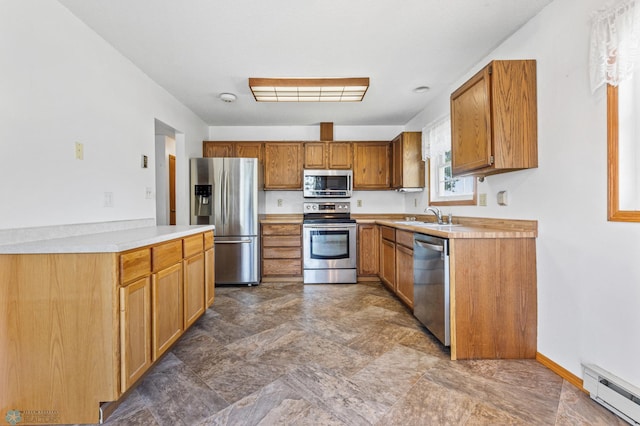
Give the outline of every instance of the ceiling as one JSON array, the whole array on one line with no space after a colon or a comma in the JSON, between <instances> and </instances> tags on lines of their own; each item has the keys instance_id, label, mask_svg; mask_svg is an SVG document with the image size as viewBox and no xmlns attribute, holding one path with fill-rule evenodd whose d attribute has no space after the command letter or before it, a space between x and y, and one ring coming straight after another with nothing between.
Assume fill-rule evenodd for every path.
<instances>
[{"instance_id":1,"label":"ceiling","mask_svg":"<svg viewBox=\"0 0 640 426\"><path fill-rule=\"evenodd\" d=\"M333 122L337 125L404 125L427 105L434 96L446 89L492 50L547 5L551 0L236 0L58 0L67 8L159 84L210 125L231 126L262 125L312 125L321 122ZM257 103L249 91L248 77L370 77L370 87L361 103ZM238 97L234 103L223 103L218 97L223 92L232 92ZM413 88L429 85L427 93L414 93Z\"/></svg>"}]
</instances>

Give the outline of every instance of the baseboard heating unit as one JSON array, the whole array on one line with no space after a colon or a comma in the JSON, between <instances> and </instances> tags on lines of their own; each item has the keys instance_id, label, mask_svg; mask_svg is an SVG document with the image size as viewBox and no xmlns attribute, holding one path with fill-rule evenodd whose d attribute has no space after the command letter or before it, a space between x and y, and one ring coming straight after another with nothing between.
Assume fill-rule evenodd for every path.
<instances>
[{"instance_id":1,"label":"baseboard heating unit","mask_svg":"<svg viewBox=\"0 0 640 426\"><path fill-rule=\"evenodd\" d=\"M583 381L583 388L589 392L591 398L623 419L633 425L640 425L640 388L634 386L597 366L591 364L583 365L584 374Z\"/></svg>"}]
</instances>

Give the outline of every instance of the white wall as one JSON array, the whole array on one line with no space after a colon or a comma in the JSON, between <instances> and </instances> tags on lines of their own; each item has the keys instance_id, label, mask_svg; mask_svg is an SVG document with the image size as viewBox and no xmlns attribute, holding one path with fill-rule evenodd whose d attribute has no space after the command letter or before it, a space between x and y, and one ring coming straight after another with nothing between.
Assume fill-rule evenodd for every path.
<instances>
[{"instance_id":1,"label":"white wall","mask_svg":"<svg viewBox=\"0 0 640 426\"><path fill-rule=\"evenodd\" d=\"M419 130L430 121L448 113L449 93L492 59L532 58L537 60L539 168L488 177L478 190L488 194L489 205L485 207L454 207L447 209L458 215L528 219L537 219L539 226L537 246L538 300L538 351L582 378L581 362L594 363L640 387L640 339L637 334L640 327L640 223L616 223L607 221L606 95L603 88L592 96L588 82L589 13L603 6L605 0L556 0L461 78L407 125L407 130ZM509 206L501 207L496 204L496 194L500 189L509 191Z\"/></svg>"},{"instance_id":2,"label":"white wall","mask_svg":"<svg viewBox=\"0 0 640 426\"><path fill-rule=\"evenodd\" d=\"M177 141L178 169L177 185L186 192L188 180L186 158L201 155L201 141L206 138L208 129L205 123L154 82L57 2L22 0L0 2L0 9L0 141L1 146L0 165L0 229L66 224L155 218L155 200L145 198L146 187L151 187L155 194L155 142L154 119L158 119L184 133L184 138ZM178 213L179 223L188 223L188 203L182 202ZM74 155L75 141L84 144L84 160L76 160ZM113 193L114 207L104 207L104 192ZM143 153L149 156L149 169L140 168Z\"/></svg>"},{"instance_id":3,"label":"white wall","mask_svg":"<svg viewBox=\"0 0 640 426\"><path fill-rule=\"evenodd\" d=\"M320 140L320 124L312 126L211 126L209 130L209 140L240 141L283 141L287 140L300 141ZM356 214L377 213L403 213L405 209L405 195L393 191L355 191L350 200L352 213ZM401 126L342 126L334 125L334 140L349 141L360 141L391 140L405 129ZM264 213L271 214L281 214L302 213L302 204L305 200L302 196L302 191L265 191L265 200ZM362 200L361 207L357 207L357 200ZM278 205L278 200L282 200L281 206Z\"/></svg>"}]
</instances>

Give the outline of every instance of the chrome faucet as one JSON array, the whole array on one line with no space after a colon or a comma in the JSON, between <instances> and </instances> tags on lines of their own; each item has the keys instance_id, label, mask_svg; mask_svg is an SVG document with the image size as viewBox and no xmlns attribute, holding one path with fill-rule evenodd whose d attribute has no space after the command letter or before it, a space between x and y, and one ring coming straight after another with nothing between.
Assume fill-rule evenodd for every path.
<instances>
[{"instance_id":1,"label":"chrome faucet","mask_svg":"<svg viewBox=\"0 0 640 426\"><path fill-rule=\"evenodd\" d=\"M439 224L443 224L444 223L442 217L441 211L436 207L427 207L429 208L425 209L425 213L430 212L431 212L436 216L438 225Z\"/></svg>"}]
</instances>

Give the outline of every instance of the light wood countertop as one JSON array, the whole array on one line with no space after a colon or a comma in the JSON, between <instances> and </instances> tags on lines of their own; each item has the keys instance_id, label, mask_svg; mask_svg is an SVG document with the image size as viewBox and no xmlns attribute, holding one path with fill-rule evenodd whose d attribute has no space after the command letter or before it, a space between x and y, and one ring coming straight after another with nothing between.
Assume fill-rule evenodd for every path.
<instances>
[{"instance_id":1,"label":"light wood countertop","mask_svg":"<svg viewBox=\"0 0 640 426\"><path fill-rule=\"evenodd\" d=\"M421 215L413 217L410 221L406 220L408 216L403 214L352 214L351 216L359 224L378 224L412 232L416 232L446 238L464 238L468 239L489 238L537 238L537 220L524 220L468 217L454 217L454 226L445 226L434 227L427 224L436 225L431 221L434 216ZM280 215L263 215L260 219L260 223L302 223L303 218L301 214L282 214Z\"/></svg>"}]
</instances>

